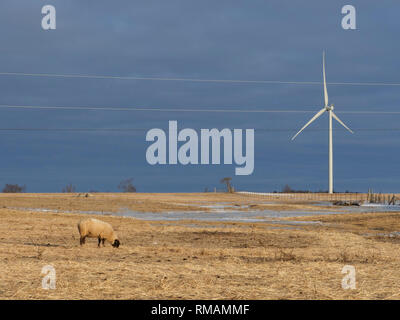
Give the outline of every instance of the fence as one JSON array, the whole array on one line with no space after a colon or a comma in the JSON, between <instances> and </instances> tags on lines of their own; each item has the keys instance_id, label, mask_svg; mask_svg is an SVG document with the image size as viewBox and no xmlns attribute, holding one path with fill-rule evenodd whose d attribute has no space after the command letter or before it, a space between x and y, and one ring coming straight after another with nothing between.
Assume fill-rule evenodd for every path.
<instances>
[{"instance_id":1,"label":"fence","mask_svg":"<svg viewBox=\"0 0 400 320\"><path fill-rule=\"evenodd\" d=\"M240 191L235 193L246 196L261 197L266 200L272 200L277 201L281 200L288 201L330 201L357 202L389 203L393 198L394 195L396 199L400 199L399 194L384 194L362 193L331 193L333 194L325 193L262 193L254 192Z\"/></svg>"}]
</instances>

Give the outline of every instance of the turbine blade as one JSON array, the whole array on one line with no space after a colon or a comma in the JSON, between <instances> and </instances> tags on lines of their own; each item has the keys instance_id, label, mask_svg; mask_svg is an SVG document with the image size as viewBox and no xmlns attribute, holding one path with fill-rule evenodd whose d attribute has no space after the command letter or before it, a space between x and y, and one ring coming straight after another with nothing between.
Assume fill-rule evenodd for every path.
<instances>
[{"instance_id":1,"label":"turbine blade","mask_svg":"<svg viewBox=\"0 0 400 320\"><path fill-rule=\"evenodd\" d=\"M325 107L329 106L328 105L328 95L326 81L325 63L325 50L323 53L323 73L324 89L324 93Z\"/></svg>"},{"instance_id":2,"label":"turbine blade","mask_svg":"<svg viewBox=\"0 0 400 320\"><path fill-rule=\"evenodd\" d=\"M323 114L326 110L326 108L324 108L322 109L309 120L306 124L306 125L303 126L300 131L296 133L297 134L293 136L291 140L293 140L307 127L315 120Z\"/></svg>"},{"instance_id":3,"label":"turbine blade","mask_svg":"<svg viewBox=\"0 0 400 320\"><path fill-rule=\"evenodd\" d=\"M344 127L349 131L349 132L354 133L351 129L344 124L332 110L331 113L332 111L332 116Z\"/></svg>"}]
</instances>

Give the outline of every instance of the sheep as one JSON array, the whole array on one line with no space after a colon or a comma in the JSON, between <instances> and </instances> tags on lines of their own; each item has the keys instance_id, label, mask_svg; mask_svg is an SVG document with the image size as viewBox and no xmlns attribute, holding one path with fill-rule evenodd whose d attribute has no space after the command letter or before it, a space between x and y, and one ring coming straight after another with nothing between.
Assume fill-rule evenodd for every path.
<instances>
[{"instance_id":1,"label":"sheep","mask_svg":"<svg viewBox=\"0 0 400 320\"><path fill-rule=\"evenodd\" d=\"M98 247L100 247L100 243L102 243L104 248L104 245L105 240L109 241L113 247L119 248L120 242L117 235L114 231L111 225L103 221L92 218L81 220L78 224L78 228L80 235L80 245L85 244L86 237L93 238L98 238Z\"/></svg>"}]
</instances>

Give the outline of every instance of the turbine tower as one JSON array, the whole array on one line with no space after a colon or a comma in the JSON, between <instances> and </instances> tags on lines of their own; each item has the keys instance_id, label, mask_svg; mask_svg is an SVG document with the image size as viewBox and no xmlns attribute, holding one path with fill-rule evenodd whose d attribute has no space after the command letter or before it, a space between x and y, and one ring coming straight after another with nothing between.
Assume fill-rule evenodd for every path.
<instances>
[{"instance_id":1,"label":"turbine tower","mask_svg":"<svg viewBox=\"0 0 400 320\"><path fill-rule=\"evenodd\" d=\"M333 193L333 152L332 129L332 116L336 120L345 128L352 133L354 132L346 126L337 116L334 112L334 108L333 104L329 105L328 95L326 82L325 65L325 52L323 52L323 71L324 93L324 98L325 106L311 118L311 120L304 125L299 132L295 133L297 134L292 137L292 141L307 127L315 120L321 116L324 112L328 112L329 116L329 193Z\"/></svg>"}]
</instances>

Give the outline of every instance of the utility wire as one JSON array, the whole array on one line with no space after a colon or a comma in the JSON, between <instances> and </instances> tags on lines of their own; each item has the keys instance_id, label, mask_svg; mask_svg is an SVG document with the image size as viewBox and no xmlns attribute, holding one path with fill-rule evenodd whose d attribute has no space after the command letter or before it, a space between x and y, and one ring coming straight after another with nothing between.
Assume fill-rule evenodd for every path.
<instances>
[{"instance_id":1,"label":"utility wire","mask_svg":"<svg viewBox=\"0 0 400 320\"><path fill-rule=\"evenodd\" d=\"M41 132L39 131L48 132L61 132L65 131L74 132L90 131L97 132L130 132L128 131L137 132L145 132L151 129L139 128L0 128L0 131L22 131ZM357 128L353 130L356 132L363 131L400 131L400 128ZM270 129L264 128L254 128L255 131L262 132L293 132L297 129L278 129L274 128ZM308 131L327 131L330 129L313 129L309 128ZM338 131L345 131L345 129L333 129L331 130Z\"/></svg>"},{"instance_id":2,"label":"utility wire","mask_svg":"<svg viewBox=\"0 0 400 320\"><path fill-rule=\"evenodd\" d=\"M322 85L324 82L314 81L290 81L268 80L239 80L217 79L208 79L186 78L153 77L118 76L95 75L73 74L64 74L42 73L28 73L6 72L0 72L0 75L5 76L15 76L36 77L69 78L99 79L129 80L165 81L194 82L223 83L259 84L278 84L301 85ZM338 85L361 86L400 86L400 83L380 82L329 82L328 85Z\"/></svg>"},{"instance_id":3,"label":"utility wire","mask_svg":"<svg viewBox=\"0 0 400 320\"><path fill-rule=\"evenodd\" d=\"M77 107L55 106L34 106L0 105L0 108L23 109L37 109L60 110L88 110L111 111L138 111L161 112L212 112L247 113L307 113L314 112L316 111L306 110L262 110L248 109L250 110L242 109L199 109L177 108L155 108L133 107L96 107L98 106L90 107Z\"/></svg>"},{"instance_id":4,"label":"utility wire","mask_svg":"<svg viewBox=\"0 0 400 320\"><path fill-rule=\"evenodd\" d=\"M86 110L109 111L135 111L158 112L201 112L208 113L206 112L215 113L315 113L319 110L289 110L267 109L217 109L171 108L156 108L134 107L99 107L95 106L91 107L87 107L49 106L40 106L18 105L0 105L0 109L22 109L45 110L66 110L77 111ZM338 114L386 114L391 115L400 114L400 111L381 111L378 110L374 111L337 111Z\"/></svg>"}]
</instances>

